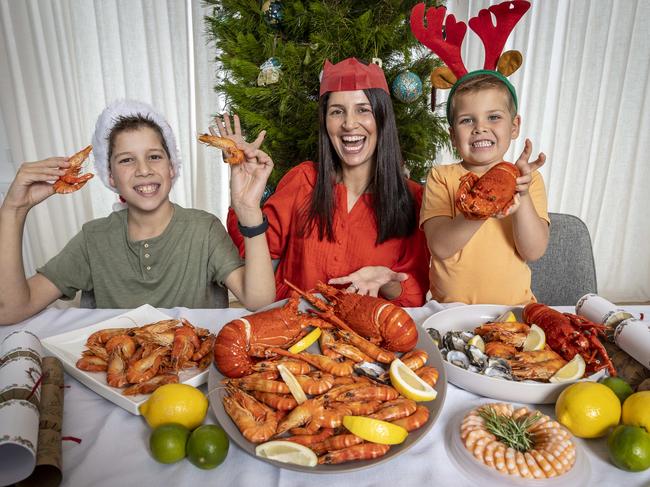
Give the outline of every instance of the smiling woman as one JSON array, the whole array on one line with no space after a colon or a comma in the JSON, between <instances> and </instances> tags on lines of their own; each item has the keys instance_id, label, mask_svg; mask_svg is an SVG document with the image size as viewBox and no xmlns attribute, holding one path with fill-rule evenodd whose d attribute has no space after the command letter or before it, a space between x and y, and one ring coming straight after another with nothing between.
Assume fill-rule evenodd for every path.
<instances>
[{"instance_id":1,"label":"smiling woman","mask_svg":"<svg viewBox=\"0 0 650 487\"><path fill-rule=\"evenodd\" d=\"M319 113L319 162L306 161L291 169L280 182L275 192L266 202L263 209L269 223L268 240L272 258L280 260L276 273L277 299L287 298L291 292L284 279L303 289L311 289L320 281L343 286L350 292L383 297L403 306L421 306L424 300L428 285L427 273L429 258L423 235L416 223L422 197L422 186L404 177L394 112L383 71L377 64L366 65L353 57L332 65L328 60L324 67L320 90ZM220 124L221 135L243 143L237 117L232 131L229 120ZM236 215L231 211L228 218L229 232L244 256L243 239L238 230ZM261 144L260 137L250 147Z\"/></svg>"}]
</instances>

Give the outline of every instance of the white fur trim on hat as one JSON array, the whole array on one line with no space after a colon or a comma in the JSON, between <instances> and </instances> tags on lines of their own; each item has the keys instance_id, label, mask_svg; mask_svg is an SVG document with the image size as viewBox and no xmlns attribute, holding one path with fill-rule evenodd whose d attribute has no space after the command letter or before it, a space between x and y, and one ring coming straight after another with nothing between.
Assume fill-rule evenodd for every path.
<instances>
[{"instance_id":1,"label":"white fur trim on hat","mask_svg":"<svg viewBox=\"0 0 650 487\"><path fill-rule=\"evenodd\" d=\"M109 184L108 138L113 128L120 117L136 115L140 115L153 121L160 127L167 146L174 171L172 186L179 177L181 166L181 159L173 132L167 120L151 106L143 102L132 100L122 99L113 102L105 108L98 118L92 140L95 172L107 188L117 193L116 189Z\"/></svg>"}]
</instances>

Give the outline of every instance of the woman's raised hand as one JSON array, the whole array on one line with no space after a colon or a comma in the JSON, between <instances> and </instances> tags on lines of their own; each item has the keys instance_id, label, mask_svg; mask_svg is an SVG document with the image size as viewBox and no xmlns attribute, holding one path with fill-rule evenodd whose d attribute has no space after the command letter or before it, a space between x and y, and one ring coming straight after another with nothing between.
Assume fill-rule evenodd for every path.
<instances>
[{"instance_id":1,"label":"woman's raised hand","mask_svg":"<svg viewBox=\"0 0 650 487\"><path fill-rule=\"evenodd\" d=\"M50 196L55 192L52 184L61 176L70 165L67 157L52 157L41 161L23 163L20 167L15 178L10 186L3 202L3 207L18 210L27 211Z\"/></svg>"},{"instance_id":2,"label":"woman's raised hand","mask_svg":"<svg viewBox=\"0 0 650 487\"><path fill-rule=\"evenodd\" d=\"M330 279L327 284L341 285L339 284L350 284L346 291L350 292L377 297L382 287L388 284L404 282L409 277L407 273L396 272L385 266L366 266L346 276Z\"/></svg>"}]
</instances>

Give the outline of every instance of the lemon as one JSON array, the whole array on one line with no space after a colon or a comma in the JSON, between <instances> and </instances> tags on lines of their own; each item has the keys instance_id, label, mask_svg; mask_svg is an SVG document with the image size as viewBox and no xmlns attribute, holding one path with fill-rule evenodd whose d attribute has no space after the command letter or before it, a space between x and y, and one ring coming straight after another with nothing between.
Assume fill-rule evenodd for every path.
<instances>
[{"instance_id":1,"label":"lemon","mask_svg":"<svg viewBox=\"0 0 650 487\"><path fill-rule=\"evenodd\" d=\"M585 373L586 365L584 359L578 354L576 354L573 359L558 370L554 375L549 378L549 382L556 383L560 383L577 380L583 377Z\"/></svg>"},{"instance_id":2,"label":"lemon","mask_svg":"<svg viewBox=\"0 0 650 487\"><path fill-rule=\"evenodd\" d=\"M624 380L620 378L616 377L607 377L599 381L603 384L610 388L617 396L622 403L631 395L633 394L633 390L631 386Z\"/></svg>"},{"instance_id":3,"label":"lemon","mask_svg":"<svg viewBox=\"0 0 650 487\"><path fill-rule=\"evenodd\" d=\"M203 469L211 469L216 467L224 461L228 453L229 447L229 441L228 437L222 428L216 425L202 425L195 429L191 434L187 442L187 454L188 460L196 466Z\"/></svg>"},{"instance_id":4,"label":"lemon","mask_svg":"<svg viewBox=\"0 0 650 487\"><path fill-rule=\"evenodd\" d=\"M287 369L285 365L281 364L278 364L277 369L281 376L283 380L288 386L291 393L298 404L301 404L307 400L306 395L295 377L291 371Z\"/></svg>"},{"instance_id":5,"label":"lemon","mask_svg":"<svg viewBox=\"0 0 650 487\"><path fill-rule=\"evenodd\" d=\"M620 402L615 394L605 385L594 382L577 382L564 389L558 398L555 407L555 411L558 421L566 427L576 436L582 438L594 438L604 436L610 428L618 425L621 413Z\"/></svg>"},{"instance_id":6,"label":"lemon","mask_svg":"<svg viewBox=\"0 0 650 487\"><path fill-rule=\"evenodd\" d=\"M523 347L524 352L530 351L534 351L543 350L546 344L545 339L545 333L542 328L535 324L532 324L529 332L524 342Z\"/></svg>"},{"instance_id":7,"label":"lemon","mask_svg":"<svg viewBox=\"0 0 650 487\"><path fill-rule=\"evenodd\" d=\"M176 423L169 423L156 427L151 434L149 444L152 455L156 461L167 464L174 463L186 457L186 444L191 431L184 426Z\"/></svg>"},{"instance_id":8,"label":"lemon","mask_svg":"<svg viewBox=\"0 0 650 487\"><path fill-rule=\"evenodd\" d=\"M387 444L389 445L402 443L408 435L408 431L402 427L388 422L361 416L343 416L343 426L351 433L367 441L380 444Z\"/></svg>"},{"instance_id":9,"label":"lemon","mask_svg":"<svg viewBox=\"0 0 650 487\"><path fill-rule=\"evenodd\" d=\"M636 472L642 471L650 468L650 434L646 432L643 428L635 426L619 425L610 435L607 441L608 449L612 462L618 467L625 470Z\"/></svg>"},{"instance_id":10,"label":"lemon","mask_svg":"<svg viewBox=\"0 0 650 487\"><path fill-rule=\"evenodd\" d=\"M495 319L494 322L517 322L517 318L516 317L512 311L507 311Z\"/></svg>"},{"instance_id":11,"label":"lemon","mask_svg":"<svg viewBox=\"0 0 650 487\"><path fill-rule=\"evenodd\" d=\"M316 328L305 336L288 349L289 352L296 354L301 352L305 350L318 340L321 334L321 328Z\"/></svg>"},{"instance_id":12,"label":"lemon","mask_svg":"<svg viewBox=\"0 0 650 487\"><path fill-rule=\"evenodd\" d=\"M175 383L161 386L153 392L147 401L140 405L139 410L152 429L164 423L178 423L192 430L201 424L207 413L208 401L205 395L195 387L185 384Z\"/></svg>"},{"instance_id":13,"label":"lemon","mask_svg":"<svg viewBox=\"0 0 650 487\"><path fill-rule=\"evenodd\" d=\"M628 397L623 404L622 411L622 423L626 425L639 426L644 428L650 434L650 391L641 391L633 394Z\"/></svg>"},{"instance_id":14,"label":"lemon","mask_svg":"<svg viewBox=\"0 0 650 487\"><path fill-rule=\"evenodd\" d=\"M391 363L389 374L393 387L404 396L409 399L416 401L429 401L434 400L437 396L437 391L434 389L409 368L399 359L395 359Z\"/></svg>"},{"instance_id":15,"label":"lemon","mask_svg":"<svg viewBox=\"0 0 650 487\"><path fill-rule=\"evenodd\" d=\"M284 463L289 463L302 466L313 467L317 465L318 459L316 455L312 450L305 446L291 441L275 440L260 444L254 449L257 456L273 460Z\"/></svg>"},{"instance_id":16,"label":"lemon","mask_svg":"<svg viewBox=\"0 0 650 487\"><path fill-rule=\"evenodd\" d=\"M477 347L481 352L485 352L485 345L484 341L480 335L475 335L468 341L468 345L472 345Z\"/></svg>"}]
</instances>

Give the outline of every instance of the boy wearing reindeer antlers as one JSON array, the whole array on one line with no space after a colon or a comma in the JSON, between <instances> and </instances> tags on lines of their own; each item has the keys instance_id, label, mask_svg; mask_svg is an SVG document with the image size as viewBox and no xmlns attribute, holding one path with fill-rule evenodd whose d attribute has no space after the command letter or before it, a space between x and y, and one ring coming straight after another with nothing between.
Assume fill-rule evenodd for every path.
<instances>
[{"instance_id":1,"label":"boy wearing reindeer antlers","mask_svg":"<svg viewBox=\"0 0 650 487\"><path fill-rule=\"evenodd\" d=\"M519 135L521 118L517 113L517 97L515 89L506 77L511 74L521 65L522 57L518 51L501 52L510 31L531 5L525 1L514 1L492 6L469 21L469 25L483 41L486 52L484 69L467 73L460 56L460 48L466 29L464 22L456 22L452 14L446 19L443 39L442 26L446 11L445 7L431 8L426 12L427 28L423 22L426 7L423 3L416 6L411 13L411 28L418 40L437 54L447 65L432 72L432 82L435 88L451 88L447 103L447 115L452 143L462 158L458 163L433 167L428 177L420 217L432 257L430 275L430 288L433 299L443 302L522 304L535 300L531 290L531 272L525 261L536 260L543 255L548 244L549 224L544 183L537 170L546 162L543 152L531 164L532 143L527 138L524 150L514 165L506 162L503 158L511 143ZM492 14L496 17L496 28L492 22Z\"/></svg>"}]
</instances>

